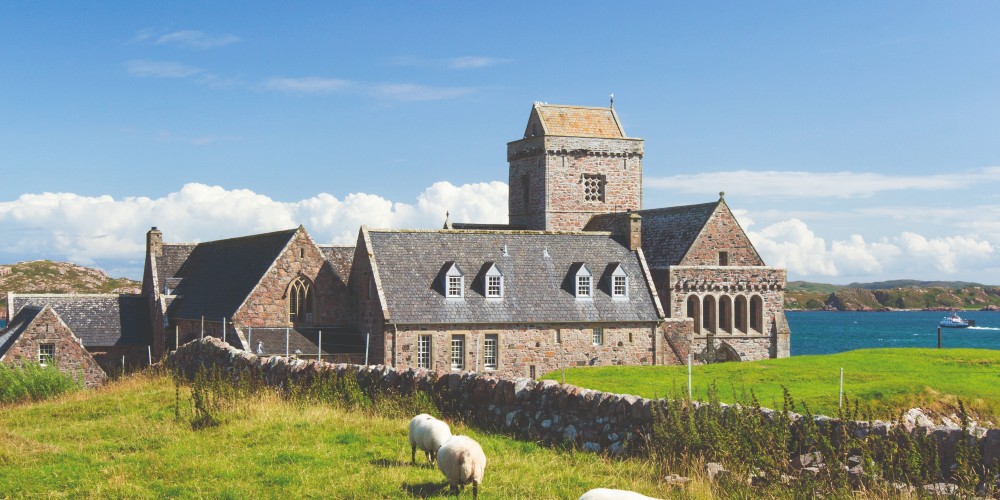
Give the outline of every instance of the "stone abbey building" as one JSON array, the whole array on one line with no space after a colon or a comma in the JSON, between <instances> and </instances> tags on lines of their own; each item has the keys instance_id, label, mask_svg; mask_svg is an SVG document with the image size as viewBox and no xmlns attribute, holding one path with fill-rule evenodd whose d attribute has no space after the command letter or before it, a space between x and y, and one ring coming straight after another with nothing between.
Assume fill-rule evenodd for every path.
<instances>
[{"instance_id":1,"label":"stone abbey building","mask_svg":"<svg viewBox=\"0 0 1000 500\"><path fill-rule=\"evenodd\" d=\"M790 332L782 310L786 270L766 266L723 199L697 205L642 209L643 139L626 136L614 109L534 103L522 138L509 143L509 219L507 225L446 222L440 230L377 229L361 226L355 247L318 245L304 228L194 244L166 242L158 229L149 230L142 293L130 296L12 295L9 301L11 326L0 335L0 360L51 359L94 373L92 361L107 371L151 353L155 357L199 336L210 335L259 354L296 356L442 370L464 370L533 377L564 366L680 364L691 354L697 362L753 360L788 356ZM101 303L116 303L101 315Z\"/></svg>"}]
</instances>

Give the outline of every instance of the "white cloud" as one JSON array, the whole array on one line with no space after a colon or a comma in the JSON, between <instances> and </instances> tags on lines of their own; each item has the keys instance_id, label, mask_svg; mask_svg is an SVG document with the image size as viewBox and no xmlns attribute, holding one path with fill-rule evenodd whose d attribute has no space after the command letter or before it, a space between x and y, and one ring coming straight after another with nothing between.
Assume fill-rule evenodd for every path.
<instances>
[{"instance_id":1,"label":"white cloud","mask_svg":"<svg viewBox=\"0 0 1000 500\"><path fill-rule=\"evenodd\" d=\"M137 77L185 78L202 73L202 69L176 62L166 61L130 60L125 63L125 69L129 75Z\"/></svg>"},{"instance_id":2,"label":"white cloud","mask_svg":"<svg viewBox=\"0 0 1000 500\"><path fill-rule=\"evenodd\" d=\"M644 183L649 187L686 193L707 195L714 194L721 190L740 198L760 197L777 198L838 198L869 197L882 192L915 190L922 191L941 191L965 188L983 183L1000 181L1000 167L990 167L943 175L912 176L846 171L829 173L797 171L755 171L743 170L645 178Z\"/></svg>"},{"instance_id":3,"label":"white cloud","mask_svg":"<svg viewBox=\"0 0 1000 500\"><path fill-rule=\"evenodd\" d=\"M351 81L340 79L313 77L291 78L287 77L276 77L265 80L259 87L264 90L294 93L313 94L328 93L343 90L347 88L351 85Z\"/></svg>"},{"instance_id":4,"label":"white cloud","mask_svg":"<svg viewBox=\"0 0 1000 500\"><path fill-rule=\"evenodd\" d=\"M440 228L444 220L444 211L451 210L453 220L479 222L505 222L507 186L500 182L480 183L457 186L439 181L423 191L414 204L395 202L374 194L354 193L340 199L325 193L294 202L280 202L246 189L231 189L194 183L184 185L180 190L160 198L132 197L117 199L107 196L88 197L70 193L25 194L12 201L0 202L0 233L7 236L0 241L0 263L14 259L52 258L90 265L99 260L115 269L131 269L130 276L138 276L144 249L144 234L152 225L163 229L167 242L195 242L291 228L303 223L318 243L355 244L359 226L388 227Z\"/></svg>"},{"instance_id":5,"label":"white cloud","mask_svg":"<svg viewBox=\"0 0 1000 500\"><path fill-rule=\"evenodd\" d=\"M475 92L475 89L464 87L439 87L411 84L379 84L371 87L371 94L377 97L399 101L424 101L443 100L466 96Z\"/></svg>"},{"instance_id":6,"label":"white cloud","mask_svg":"<svg viewBox=\"0 0 1000 500\"><path fill-rule=\"evenodd\" d=\"M197 30L183 30L166 34L159 37L154 43L158 45L175 45L180 47L198 49L202 50L212 48L219 47L236 43L240 41L239 37L231 34L219 35L213 36ZM146 35L146 39L151 38Z\"/></svg>"},{"instance_id":7,"label":"white cloud","mask_svg":"<svg viewBox=\"0 0 1000 500\"><path fill-rule=\"evenodd\" d=\"M893 278L930 278L929 274L943 277L972 275L994 254L995 248L989 241L967 236L949 236L929 238L912 232L903 232L898 236L867 242L860 234L852 234L847 240L835 240L828 242L815 234L805 223L797 218L772 224L758 231L748 231L748 235L768 265L787 268L791 279L809 279L848 276L874 279Z\"/></svg>"}]
</instances>

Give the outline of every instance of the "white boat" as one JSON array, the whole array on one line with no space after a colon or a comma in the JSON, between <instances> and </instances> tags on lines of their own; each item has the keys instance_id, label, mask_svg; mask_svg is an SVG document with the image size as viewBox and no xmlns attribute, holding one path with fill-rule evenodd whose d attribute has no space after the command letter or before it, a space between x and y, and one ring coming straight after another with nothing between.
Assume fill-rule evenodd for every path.
<instances>
[{"instance_id":1,"label":"white boat","mask_svg":"<svg viewBox=\"0 0 1000 500\"><path fill-rule=\"evenodd\" d=\"M958 312L953 312L951 315L944 318L940 321L939 326L945 328L967 328L971 326L970 321L961 318L957 313Z\"/></svg>"}]
</instances>

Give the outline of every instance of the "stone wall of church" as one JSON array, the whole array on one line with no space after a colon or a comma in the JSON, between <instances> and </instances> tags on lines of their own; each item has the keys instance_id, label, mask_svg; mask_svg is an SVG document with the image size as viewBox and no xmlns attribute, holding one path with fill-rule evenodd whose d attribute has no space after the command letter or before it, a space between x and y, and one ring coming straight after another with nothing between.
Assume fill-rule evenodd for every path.
<instances>
[{"instance_id":1,"label":"stone wall of church","mask_svg":"<svg viewBox=\"0 0 1000 500\"><path fill-rule=\"evenodd\" d=\"M654 337L658 334L656 323L582 324L550 324L528 325L500 324L471 327L467 325L408 325L399 329L395 335L395 366L402 368L418 366L418 337L424 334L431 337L430 370L452 371L452 340L459 337L464 345L460 358L462 368L453 371L472 371L493 373L501 376L538 377L545 373L565 367L588 366L664 364L657 360L657 349L653 343L663 341ZM484 347L487 335L496 335L498 341L497 368L487 368ZM600 343L595 343L595 328L600 329Z\"/></svg>"},{"instance_id":2,"label":"stone wall of church","mask_svg":"<svg viewBox=\"0 0 1000 500\"><path fill-rule=\"evenodd\" d=\"M298 323L308 326L347 325L351 324L350 301L346 283L334 273L320 250L304 230L299 230L284 252L279 256L237 313L230 319L242 327L278 327L291 326L288 310L288 293L290 285L295 279L302 277L309 281L314 303L311 321L307 319Z\"/></svg>"},{"instance_id":3,"label":"stone wall of church","mask_svg":"<svg viewBox=\"0 0 1000 500\"><path fill-rule=\"evenodd\" d=\"M384 298L381 293L381 287L378 281L377 273L373 273L373 262L369 250L370 244L365 237L366 233L362 229L357 243L348 285L354 310L355 324L360 334L370 334L369 357L369 364L391 363L392 355L391 348L395 341L395 331L385 329L385 316L383 310Z\"/></svg>"},{"instance_id":4,"label":"stone wall of church","mask_svg":"<svg viewBox=\"0 0 1000 500\"><path fill-rule=\"evenodd\" d=\"M715 266L720 265L720 252L727 252L729 266L763 266L764 263L757 253L749 239L726 204L722 203L706 223L699 236L688 251L683 260L680 264L686 266Z\"/></svg>"},{"instance_id":5,"label":"stone wall of church","mask_svg":"<svg viewBox=\"0 0 1000 500\"><path fill-rule=\"evenodd\" d=\"M639 139L612 139L546 136L530 138L508 144L508 159L510 163L509 206L510 222L530 229L545 230L580 231L594 214L641 209L643 140ZM588 187L591 195L588 200Z\"/></svg>"},{"instance_id":6,"label":"stone wall of church","mask_svg":"<svg viewBox=\"0 0 1000 500\"><path fill-rule=\"evenodd\" d=\"M54 362L61 371L75 377L81 377L88 387L96 387L106 381L107 375L91 354L82 346L69 329L50 309L44 309L31 323L8 350L4 357L4 363L38 363L40 344L52 344L55 352Z\"/></svg>"}]
</instances>

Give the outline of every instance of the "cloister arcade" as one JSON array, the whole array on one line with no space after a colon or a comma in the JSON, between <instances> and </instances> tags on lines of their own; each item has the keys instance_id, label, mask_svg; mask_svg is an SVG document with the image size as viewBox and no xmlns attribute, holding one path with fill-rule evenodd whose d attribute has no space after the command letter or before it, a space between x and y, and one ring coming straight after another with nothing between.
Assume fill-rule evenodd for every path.
<instances>
[{"instance_id":1,"label":"cloister arcade","mask_svg":"<svg viewBox=\"0 0 1000 500\"><path fill-rule=\"evenodd\" d=\"M687 317L694 319L694 334L763 334L763 298L758 294L733 296L726 294L717 295L711 294L702 295L692 294L687 297L686 303Z\"/></svg>"}]
</instances>

